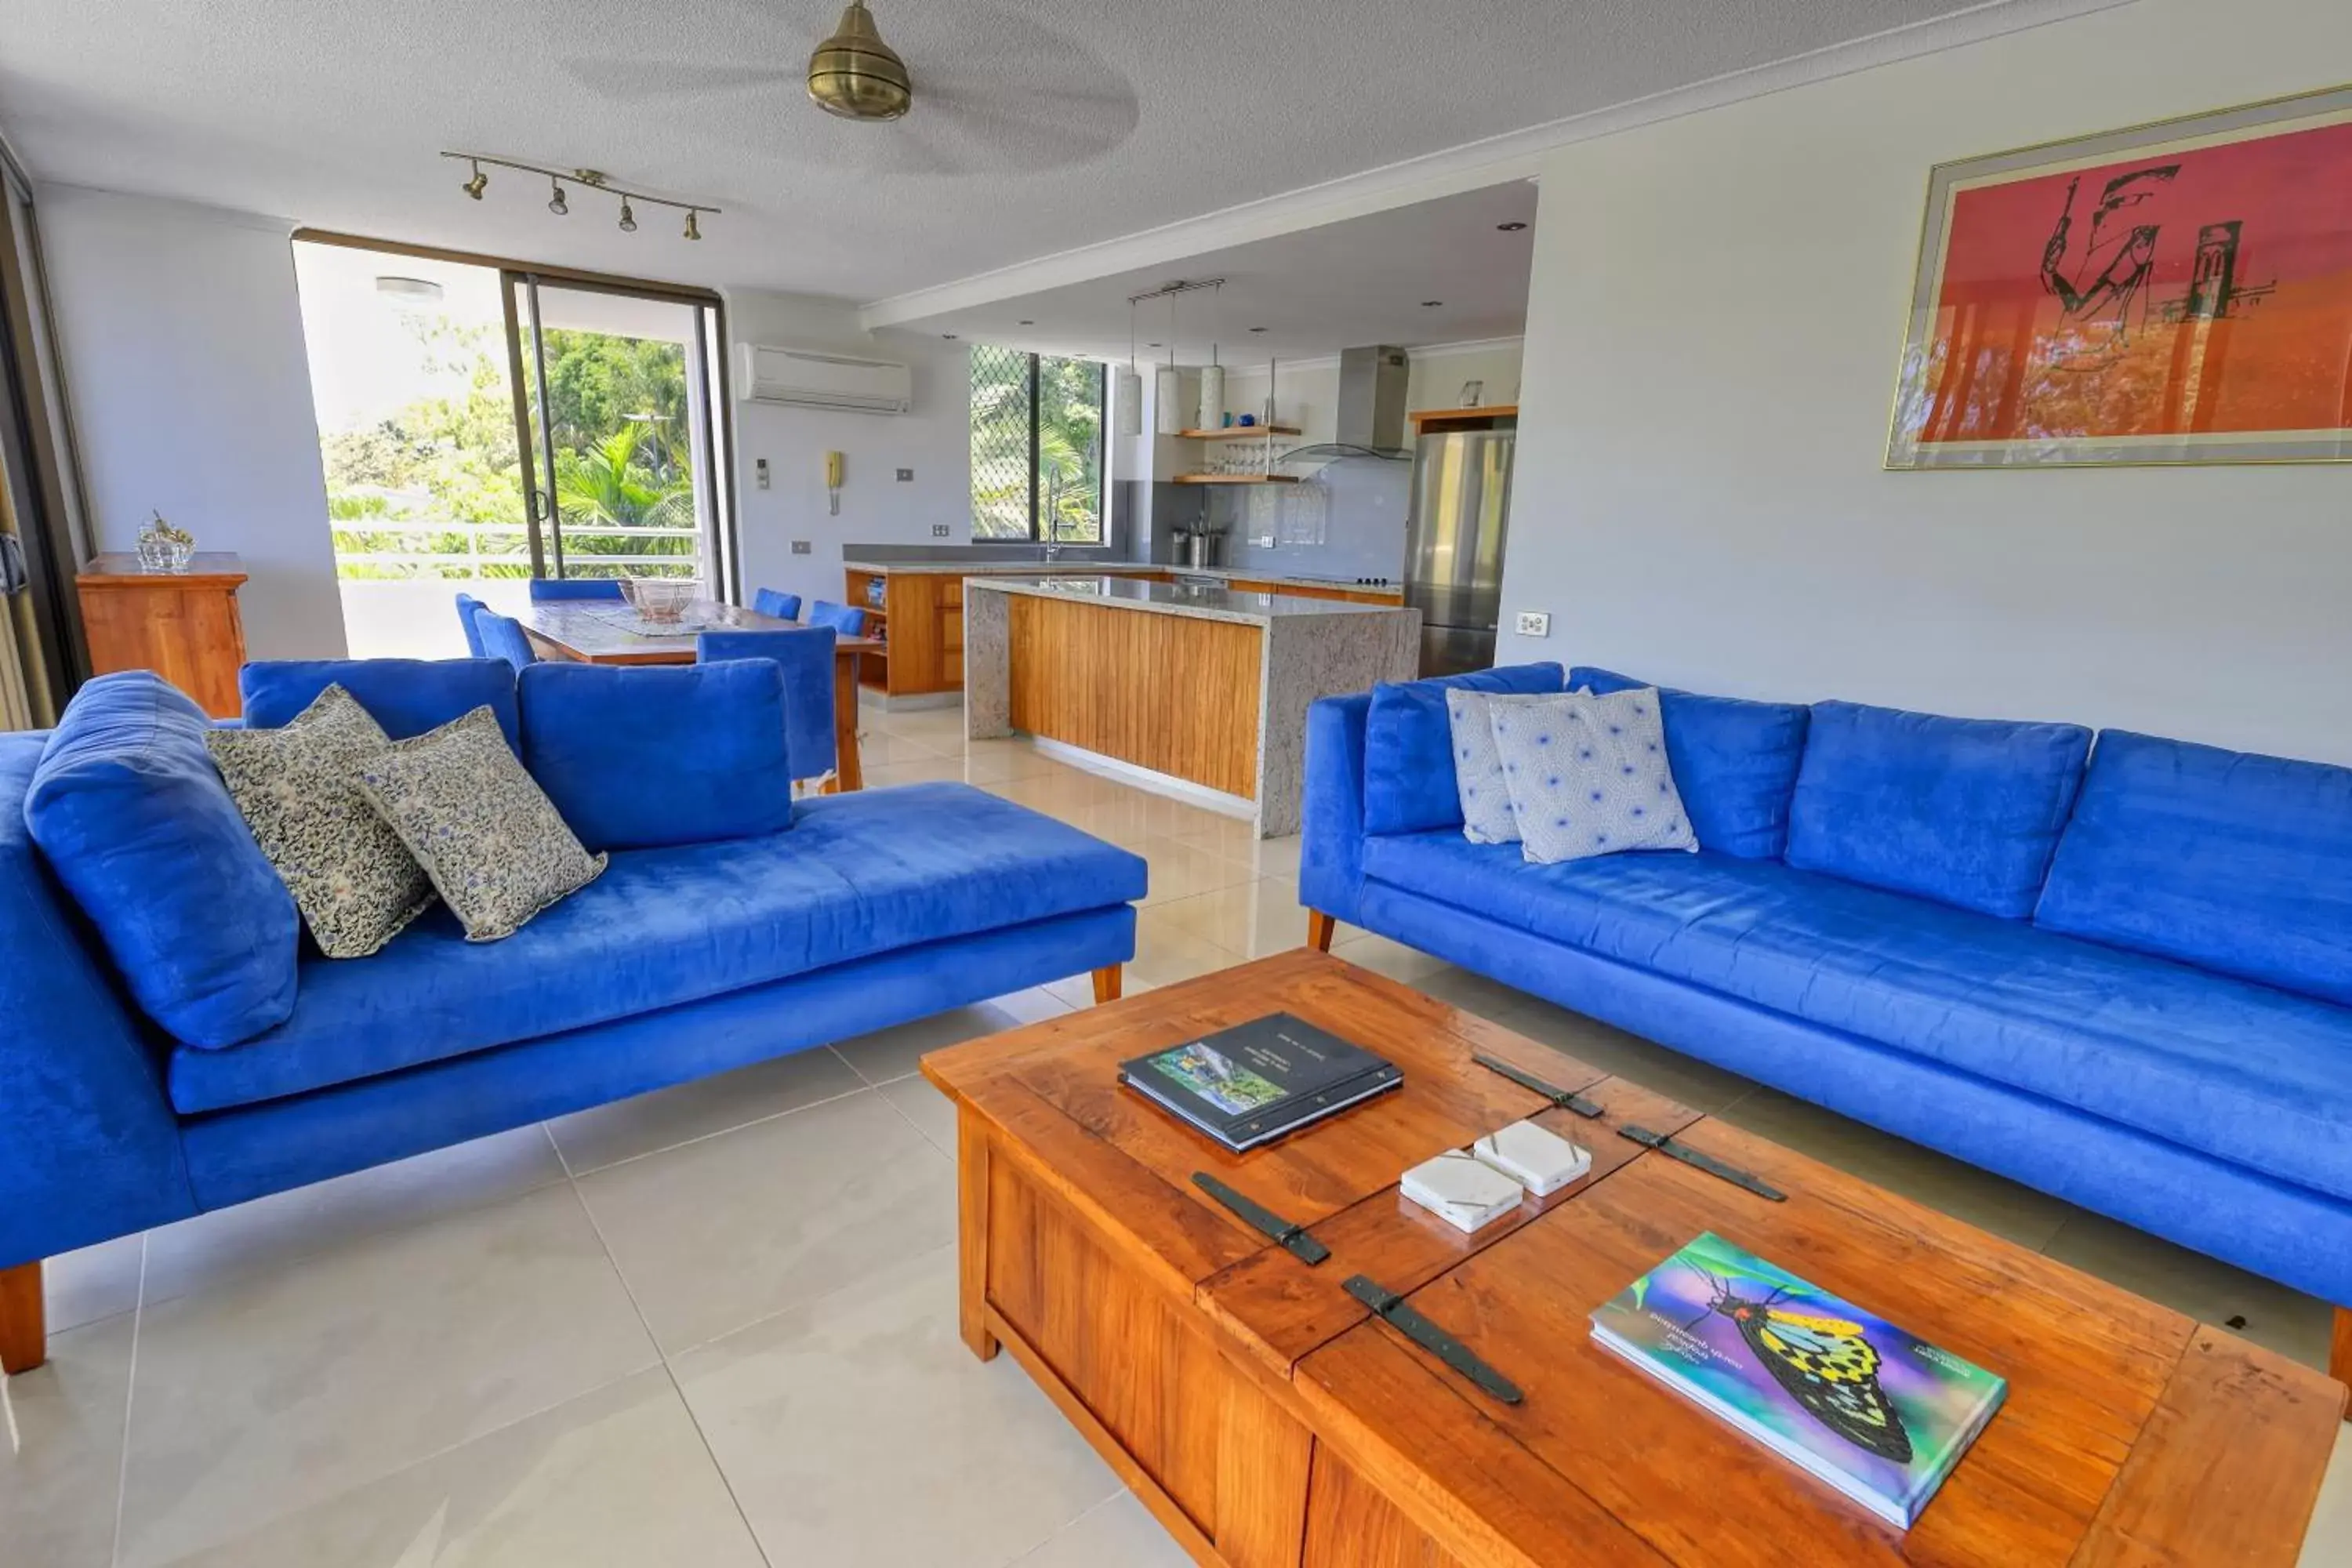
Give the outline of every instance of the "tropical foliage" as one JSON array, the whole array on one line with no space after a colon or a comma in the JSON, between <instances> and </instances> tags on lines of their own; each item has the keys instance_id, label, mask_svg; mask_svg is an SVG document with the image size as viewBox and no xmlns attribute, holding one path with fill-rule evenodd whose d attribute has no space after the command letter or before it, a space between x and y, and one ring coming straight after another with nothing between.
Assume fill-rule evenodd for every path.
<instances>
[{"instance_id":1,"label":"tropical foliage","mask_svg":"<svg viewBox=\"0 0 2352 1568\"><path fill-rule=\"evenodd\" d=\"M1100 543L1103 532L1102 435L1104 403L1104 367L1097 362L1045 356L982 344L971 352L971 473L973 535L980 538L1044 539L1073 543ZM1031 363L1035 364L1036 417L1034 450L1031 448ZM1033 517L1031 478L1034 466L1036 480Z\"/></svg>"}]
</instances>

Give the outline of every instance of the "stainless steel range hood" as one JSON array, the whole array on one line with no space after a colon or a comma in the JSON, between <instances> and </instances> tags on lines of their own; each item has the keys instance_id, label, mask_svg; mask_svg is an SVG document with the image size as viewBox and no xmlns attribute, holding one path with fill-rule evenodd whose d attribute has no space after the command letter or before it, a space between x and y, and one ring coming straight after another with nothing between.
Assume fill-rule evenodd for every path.
<instances>
[{"instance_id":1,"label":"stainless steel range hood","mask_svg":"<svg viewBox=\"0 0 2352 1568\"><path fill-rule=\"evenodd\" d=\"M1409 366L1405 351L1384 345L1347 349L1341 354L1334 443L1385 452L1403 450Z\"/></svg>"}]
</instances>

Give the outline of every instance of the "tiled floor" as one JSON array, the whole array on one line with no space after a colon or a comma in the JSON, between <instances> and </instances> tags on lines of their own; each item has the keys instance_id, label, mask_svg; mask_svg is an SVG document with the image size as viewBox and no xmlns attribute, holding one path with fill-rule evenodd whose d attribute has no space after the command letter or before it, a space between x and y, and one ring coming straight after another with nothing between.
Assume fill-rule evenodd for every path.
<instances>
[{"instance_id":1,"label":"tiled floor","mask_svg":"<svg viewBox=\"0 0 2352 1568\"><path fill-rule=\"evenodd\" d=\"M927 1049L1087 1005L1084 978L202 1218L58 1260L52 1268L53 1362L5 1384L0 1435L0 1563L46 1568L204 1564L222 1568L1178 1568L1181 1555L1008 1357L978 1364L954 1333L952 1120L914 1066ZM2324 1306L1364 933L1342 931L1342 954L2210 1321L2243 1316L2249 1336L2314 1363L2325 1356ZM1258 844L1241 825L1058 763L1013 741L964 744L954 710L868 717L869 784L961 777L1139 850L1154 868L1129 989L1162 984L1297 944L1297 840ZM2352 1443L2342 1443L2305 1564L2352 1563Z\"/></svg>"}]
</instances>

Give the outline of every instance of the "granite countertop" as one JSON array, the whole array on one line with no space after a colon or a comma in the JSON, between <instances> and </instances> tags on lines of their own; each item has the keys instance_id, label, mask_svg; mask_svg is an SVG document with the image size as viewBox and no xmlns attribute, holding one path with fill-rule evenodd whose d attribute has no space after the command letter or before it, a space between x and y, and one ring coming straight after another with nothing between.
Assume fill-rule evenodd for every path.
<instances>
[{"instance_id":1,"label":"granite countertop","mask_svg":"<svg viewBox=\"0 0 2352 1568\"><path fill-rule=\"evenodd\" d=\"M1415 614L1396 606L1154 583L1097 573L1083 577L1061 574L992 578L973 585L990 591L1051 598L1080 599L1143 611L1264 626L1278 620Z\"/></svg>"},{"instance_id":2,"label":"granite countertop","mask_svg":"<svg viewBox=\"0 0 2352 1568\"><path fill-rule=\"evenodd\" d=\"M1085 562L1065 563L982 562L966 564L949 561L922 561L886 563L845 560L845 569L887 576L892 574L943 574L1031 577L1065 576L1097 577L1157 573L1275 583L1278 584L1321 587L1369 593L1393 593L1402 600L1402 584L1365 584L1350 580L1320 578L1225 567L1198 568L1166 563Z\"/></svg>"}]
</instances>

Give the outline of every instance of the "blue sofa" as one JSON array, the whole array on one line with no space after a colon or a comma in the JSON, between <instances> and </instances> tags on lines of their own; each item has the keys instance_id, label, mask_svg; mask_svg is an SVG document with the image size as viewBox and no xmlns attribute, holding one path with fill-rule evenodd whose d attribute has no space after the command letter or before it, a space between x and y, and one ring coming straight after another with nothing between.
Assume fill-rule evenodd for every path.
<instances>
[{"instance_id":1,"label":"blue sofa","mask_svg":"<svg viewBox=\"0 0 2352 1568\"><path fill-rule=\"evenodd\" d=\"M504 941L472 944L438 904L370 958L328 961L298 939L289 900L265 883L158 869L192 848L223 862L258 855L203 750L200 713L153 677L107 677L86 687L54 733L0 737L0 1334L11 1373L39 1362L39 1259L193 1215L1092 970L1101 995L1133 954L1143 859L994 795L949 783L793 800L780 760L766 805L715 785L725 770L783 750L780 679L768 662L600 672L478 660L255 664L244 671L245 722L280 725L339 681L398 740L488 703L523 759L591 849L611 848L604 874ZM719 704L750 700L759 732L696 733ZM758 834L697 842L679 826L716 810ZM67 828L125 837L98 855L68 843ZM115 905L101 922L81 900Z\"/></svg>"},{"instance_id":2,"label":"blue sofa","mask_svg":"<svg viewBox=\"0 0 2352 1568\"><path fill-rule=\"evenodd\" d=\"M2338 1304L2352 1303L2352 771L2119 732L1946 719L1845 703L1774 704L1662 691L1669 762L1703 848L1531 866L1514 845L1475 846L1462 833L1442 689L1608 691L1637 684L1610 671L1538 664L1319 701L1309 713L1301 892L1319 936L1342 919L1773 1087ZM2338 1307L2336 1346L2346 1362L2352 1318Z\"/></svg>"}]
</instances>

